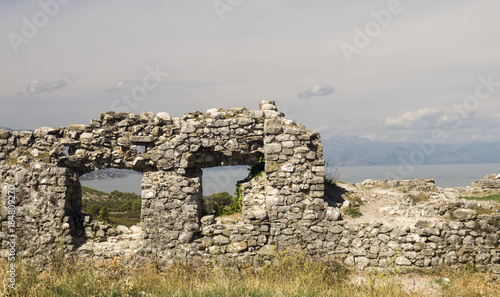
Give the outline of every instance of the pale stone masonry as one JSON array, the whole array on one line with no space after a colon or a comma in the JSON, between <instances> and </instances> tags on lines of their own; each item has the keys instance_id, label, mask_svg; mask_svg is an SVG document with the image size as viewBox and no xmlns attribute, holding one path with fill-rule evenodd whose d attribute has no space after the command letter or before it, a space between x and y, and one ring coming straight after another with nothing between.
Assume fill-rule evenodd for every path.
<instances>
[{"instance_id":1,"label":"pale stone masonry","mask_svg":"<svg viewBox=\"0 0 500 297\"><path fill-rule=\"evenodd\" d=\"M155 114L148 112L140 114L106 112L89 124L55 128L42 127L33 132L12 132L0 129L0 183L2 188L1 229L2 250L7 250L7 191L9 183L17 188L16 220L17 250L20 256L42 262L58 250L63 250L66 255L93 256L102 258L120 256L134 264L152 260L163 266L176 260L206 262L239 263L249 261L263 263L273 258L277 251L292 248L316 257L337 259L362 267L386 267L390 265L409 267L429 267L444 263L449 265L473 263L479 266L499 267L499 214L481 215L463 205L446 206L453 214L454 220L397 228L389 227L377 222L358 225L342 220L339 208L325 194L325 170L320 135L283 116L272 101L262 101L258 111L244 108L211 109L206 112L187 113L181 118L172 118L166 113ZM103 168L132 169L143 173L142 188L141 230L134 239L133 249L111 241L105 245L91 247L90 241L107 241L122 232L105 225L99 226L87 215L81 213L81 190L79 176ZM256 165L261 157L265 160L265 169L262 175L242 185L242 219L224 222L211 216L201 218L202 168L235 165Z\"/></svg>"}]
</instances>

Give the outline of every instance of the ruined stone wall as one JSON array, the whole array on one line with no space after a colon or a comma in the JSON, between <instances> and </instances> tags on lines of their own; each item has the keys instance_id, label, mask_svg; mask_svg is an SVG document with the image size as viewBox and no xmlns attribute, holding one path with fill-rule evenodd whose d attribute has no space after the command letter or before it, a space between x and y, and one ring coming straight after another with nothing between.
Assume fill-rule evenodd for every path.
<instances>
[{"instance_id":1,"label":"ruined stone wall","mask_svg":"<svg viewBox=\"0 0 500 297\"><path fill-rule=\"evenodd\" d=\"M163 266L175 260L188 260L200 263L218 261L223 263L258 262L270 261L280 250L290 249L321 258L335 258L362 268L372 266L431 267L444 263L449 265L471 263L481 266L499 267L499 214L478 214L472 209L462 209L465 205L444 205L444 210L453 214L452 218L438 222L420 222L408 227L386 225L376 222L357 224L342 220L337 204L325 195L325 170L320 136L293 121L285 119L272 101L262 101L258 111L244 108L220 109L188 113L181 118L172 118L166 113L144 113L139 115L109 112L89 124L57 128L40 128L33 132L11 132L0 129L0 182L2 192L0 241L4 255L8 252L9 218L9 184L16 188L15 217L16 251L24 257L43 260L59 249L67 255L107 257L122 256L131 263L154 261ZM81 213L81 192L79 178L82 174L104 168L132 169L143 173L142 189L141 232L134 239L133 249L117 242L120 230L101 225L97 231L90 216ZM207 167L257 164L260 158L265 158L265 169L262 175L242 185L242 213L240 218L230 220L209 216L201 217L202 169Z\"/></svg>"},{"instance_id":2,"label":"ruined stone wall","mask_svg":"<svg viewBox=\"0 0 500 297\"><path fill-rule=\"evenodd\" d=\"M304 209L315 213L324 211L324 205L308 206L324 192L316 186L323 181L322 150L319 135L290 120L286 120L272 101L262 101L259 110L249 110L245 108L213 109L207 111L187 113L181 118L172 118L166 113L155 114L148 112L139 114L107 112L87 125L73 125L57 128L42 127L33 132L26 131L18 132L0 131L0 181L2 185L2 248L7 249L5 239L8 222L8 185L16 186L16 220L19 249L31 256L58 248L72 252L88 241L90 218L81 213L81 195L79 176L91 171L106 168L132 169L143 173L141 222L143 229L144 248L137 255L154 255L160 259L167 259L192 251L200 234L202 168L235 165L255 165L263 156L267 161L262 203L259 218L246 214L247 208L243 210L243 216L261 221L270 219L277 224L293 225Z\"/></svg>"}]
</instances>

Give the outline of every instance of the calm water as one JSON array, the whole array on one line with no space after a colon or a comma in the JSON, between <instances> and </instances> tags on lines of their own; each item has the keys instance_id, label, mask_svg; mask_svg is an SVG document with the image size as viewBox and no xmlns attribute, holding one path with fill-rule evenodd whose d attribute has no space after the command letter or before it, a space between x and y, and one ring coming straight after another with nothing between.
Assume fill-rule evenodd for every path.
<instances>
[{"instance_id":1,"label":"calm water","mask_svg":"<svg viewBox=\"0 0 500 297\"><path fill-rule=\"evenodd\" d=\"M449 187L468 186L471 182L482 178L486 175L492 173L500 173L500 164L444 164L440 165L422 165L409 167L397 166L359 166L335 168L326 169L334 172L336 168L340 180L350 183L354 183L361 182L366 179L377 179L381 180L390 179L404 179L431 178L435 179L436 185L442 187ZM248 173L247 166L233 166L229 167L222 167L203 169L203 194L208 195L219 192L227 192L234 195L236 181L240 180L246 177ZM108 180L81 181L81 184L88 187L95 188L108 193L114 190L125 192L141 193L140 187L142 174L132 174L124 178Z\"/></svg>"},{"instance_id":2,"label":"calm water","mask_svg":"<svg viewBox=\"0 0 500 297\"><path fill-rule=\"evenodd\" d=\"M202 181L203 193L205 195L221 192L228 192L229 194L234 195L236 182L244 178L248 175L248 170L249 166L229 166L225 167L220 167L203 169L203 177ZM141 188L140 188L142 176L141 174L131 174L124 178L100 180L81 180L81 185L84 186L97 189L108 193L114 190L118 190L122 192L131 192L141 194Z\"/></svg>"},{"instance_id":3,"label":"calm water","mask_svg":"<svg viewBox=\"0 0 500 297\"><path fill-rule=\"evenodd\" d=\"M97 180L80 180L81 185L92 188L109 193L114 190L117 190L123 192L130 192L135 193L141 195L141 188L142 174L130 174L124 178L113 179Z\"/></svg>"},{"instance_id":4,"label":"calm water","mask_svg":"<svg viewBox=\"0 0 500 297\"><path fill-rule=\"evenodd\" d=\"M440 164L438 165L399 166L358 166L337 168L337 171L341 181L352 183L361 182L366 179L375 179L379 180L429 178L433 178L437 186L442 187L462 187L469 186L471 182L482 178L486 175L492 173L500 173L500 164ZM336 169L329 169L334 171Z\"/></svg>"}]
</instances>

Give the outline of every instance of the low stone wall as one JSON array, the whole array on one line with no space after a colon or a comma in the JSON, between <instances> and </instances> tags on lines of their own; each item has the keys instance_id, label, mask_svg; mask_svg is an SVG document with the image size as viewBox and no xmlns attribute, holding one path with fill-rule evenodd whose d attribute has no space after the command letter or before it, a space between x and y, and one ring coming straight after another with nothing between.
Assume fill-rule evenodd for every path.
<instances>
[{"instance_id":1,"label":"low stone wall","mask_svg":"<svg viewBox=\"0 0 500 297\"><path fill-rule=\"evenodd\" d=\"M465 266L488 269L500 275L500 212L485 205L478 205L470 201L462 202L456 201L439 207L441 214L429 219L416 219L409 225L391 223L386 221L359 223L352 219L347 218L339 220L339 213L325 211L323 218L305 217L298 219L289 219L285 218L257 220L258 214L249 218L243 216L222 217L206 216L201 218L201 228L193 233L192 242L183 245L183 249L165 247L170 257L151 257L151 253L123 252L123 244L115 243L120 236L111 236L100 243L88 245L78 252L84 256L95 255L102 259L120 256L130 263L141 263L153 260L161 266L166 265L174 260L208 264L217 262L224 265L237 265L252 263L259 265L270 264L278 253L287 251L304 253L316 259L329 260L336 260L360 269L374 268L381 269L430 268L442 265L454 267ZM142 240L140 245L135 240L133 245L145 248ZM257 178L254 182L260 184L265 178Z\"/></svg>"},{"instance_id":2,"label":"low stone wall","mask_svg":"<svg viewBox=\"0 0 500 297\"><path fill-rule=\"evenodd\" d=\"M347 264L352 264L359 268L374 267L386 268L391 266L396 267L431 267L443 264L447 265L466 264L482 267L495 266L498 270L500 261L500 213L478 215L474 209L461 208L463 204L457 203L446 207L453 219L438 222L418 221L414 226L402 227L385 225L377 222L358 224L347 221L332 221L324 220L313 224L309 221L298 221L295 228L280 228L281 224L265 223L259 225L247 224L241 222L233 224L219 224L209 217L202 218L202 232L204 236L200 241L200 249L205 257L209 255L220 255L241 260L246 258L269 259L270 253L289 248L301 250L310 255L318 255L324 258L343 260ZM301 236L290 239L290 235L300 231Z\"/></svg>"}]
</instances>

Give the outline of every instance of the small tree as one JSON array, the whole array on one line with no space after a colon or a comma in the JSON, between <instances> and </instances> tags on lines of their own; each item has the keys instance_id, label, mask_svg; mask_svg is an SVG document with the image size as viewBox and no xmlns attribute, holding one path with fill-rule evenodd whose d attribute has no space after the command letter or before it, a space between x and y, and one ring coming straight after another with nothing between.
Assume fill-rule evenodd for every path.
<instances>
[{"instance_id":1,"label":"small tree","mask_svg":"<svg viewBox=\"0 0 500 297\"><path fill-rule=\"evenodd\" d=\"M100 218L103 220L108 220L109 218L109 210L107 206L104 206L99 212Z\"/></svg>"},{"instance_id":2,"label":"small tree","mask_svg":"<svg viewBox=\"0 0 500 297\"><path fill-rule=\"evenodd\" d=\"M225 192L217 193L207 196L203 197L204 207L204 214L212 214L218 216L228 214L229 207L232 203L234 199L229 193Z\"/></svg>"},{"instance_id":3,"label":"small tree","mask_svg":"<svg viewBox=\"0 0 500 297\"><path fill-rule=\"evenodd\" d=\"M99 215L100 211L100 207L96 204L95 204L91 205L91 206L89 210L90 214L95 218Z\"/></svg>"}]
</instances>

